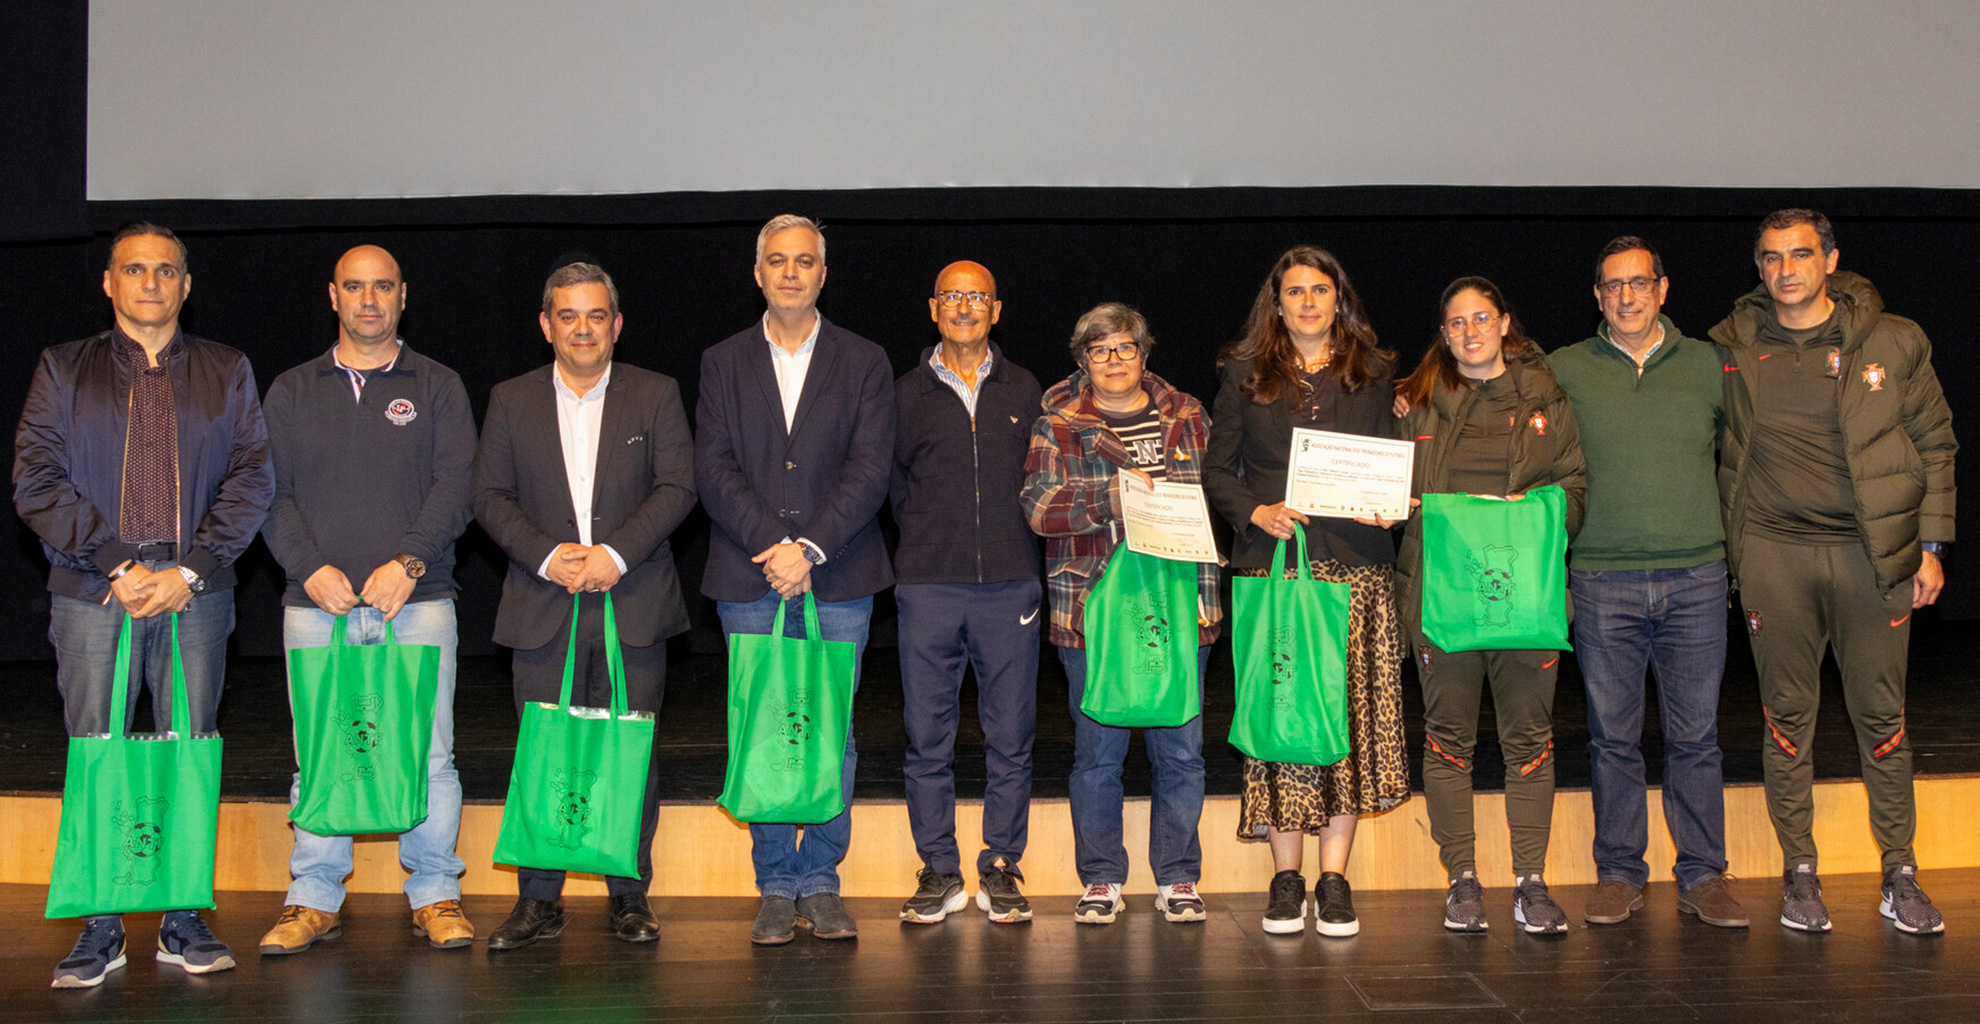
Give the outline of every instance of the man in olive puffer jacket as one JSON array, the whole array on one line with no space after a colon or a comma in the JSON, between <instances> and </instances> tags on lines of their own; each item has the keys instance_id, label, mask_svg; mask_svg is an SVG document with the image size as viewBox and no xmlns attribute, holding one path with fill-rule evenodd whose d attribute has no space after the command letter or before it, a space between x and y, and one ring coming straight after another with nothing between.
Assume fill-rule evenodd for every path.
<instances>
[{"instance_id":1,"label":"man in olive puffer jacket","mask_svg":"<svg viewBox=\"0 0 1980 1024\"><path fill-rule=\"evenodd\" d=\"M1769 808L1787 866L1780 921L1792 929L1823 932L1831 928L1815 870L1811 754L1824 643L1834 648L1857 737L1872 831L1882 853L1884 879L1880 912L1908 934L1941 932L1942 917L1915 882L1913 770L1904 717L1909 631L1914 610L1935 602L1944 582L1940 551L1954 539L1954 438L1949 410L1930 360L1930 343L1915 322L1885 313L1877 290L1861 277L1836 271L1839 254L1828 218L1812 210L1781 210L1764 220L1753 253L1764 285L1738 300L1731 315L1709 333L1726 350L1726 425L1719 477L1728 561L1739 583L1768 729L1762 749Z\"/></svg>"}]
</instances>

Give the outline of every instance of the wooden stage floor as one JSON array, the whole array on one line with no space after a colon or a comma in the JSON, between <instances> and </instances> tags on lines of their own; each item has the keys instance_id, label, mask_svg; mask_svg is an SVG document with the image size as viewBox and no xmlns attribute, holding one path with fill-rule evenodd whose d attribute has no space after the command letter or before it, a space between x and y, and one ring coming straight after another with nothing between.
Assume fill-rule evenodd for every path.
<instances>
[{"instance_id":1,"label":"wooden stage floor","mask_svg":"<svg viewBox=\"0 0 1980 1024\"><path fill-rule=\"evenodd\" d=\"M1029 925L993 926L974 910L936 926L902 926L894 900L849 900L863 927L857 942L826 943L804 935L782 948L756 949L745 940L755 900L707 898L656 901L663 937L651 946L626 946L605 934L602 898L573 898L573 921L561 937L513 952L431 950L411 933L402 898L358 894L346 904L342 936L294 957L260 958L252 946L279 910L279 893L224 893L210 918L218 935L246 954L236 971L196 979L154 963L149 950L155 915L132 916L132 963L93 991L50 991L49 972L74 939L74 923L41 921L42 887L0 885L0 906L23 919L25 932L0 950L0 992L11 1024L86 1021L580 1021L589 1024L635 1020L872 1022L1161 1021L1695 1021L1968 1020L1980 978L1980 868L1928 872L1921 878L1948 918L1947 934L1929 939L1899 934L1876 914L1877 877L1839 874L1825 880L1835 931L1823 937L1791 932L1773 922L1780 884L1769 878L1734 882L1756 922L1749 931L1714 929L1675 914L1673 885L1652 884L1646 909L1622 925L1589 929L1578 920L1586 886L1555 890L1575 921L1566 937L1542 940L1515 931L1504 886L1488 890L1492 931L1482 936L1453 936L1441 929L1441 894L1426 891L1372 892L1357 897L1364 933L1348 940L1265 935L1258 926L1263 894L1211 895L1209 922L1182 926L1163 921L1145 891L1131 894L1129 911L1112 927L1074 925L1068 897L1036 901L1039 917ZM500 921L507 899L469 898L467 911L484 934Z\"/></svg>"}]
</instances>

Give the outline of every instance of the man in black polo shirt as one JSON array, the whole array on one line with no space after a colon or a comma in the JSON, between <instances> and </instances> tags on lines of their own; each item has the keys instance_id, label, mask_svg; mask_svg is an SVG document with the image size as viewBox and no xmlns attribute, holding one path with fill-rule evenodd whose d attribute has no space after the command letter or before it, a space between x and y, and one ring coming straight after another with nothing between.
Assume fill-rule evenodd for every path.
<instances>
[{"instance_id":1,"label":"man in black polo shirt","mask_svg":"<svg viewBox=\"0 0 1980 1024\"><path fill-rule=\"evenodd\" d=\"M987 767L982 826L984 848L977 854L978 906L997 922L1029 921L1032 911L1017 885L1028 829L1042 586L1037 542L1018 503L1031 425L1040 412L1041 389L1031 373L1009 362L988 335L1002 312L993 275L977 263L962 261L941 270L928 305L940 339L896 384L897 436L889 497L901 535L895 561L900 653L908 744L905 763L907 805L917 850L924 864L916 891L899 912L903 921L934 924L967 904L955 831L954 755L964 666L975 669Z\"/></svg>"},{"instance_id":2,"label":"man in black polo shirt","mask_svg":"<svg viewBox=\"0 0 1980 1024\"><path fill-rule=\"evenodd\" d=\"M333 349L275 378L265 402L276 479L275 498L263 537L287 575L283 632L285 649L326 646L337 618L346 618L346 644L381 644L390 621L397 643L439 646L441 657L428 769L428 817L398 840L415 927L436 948L466 948L475 934L460 908L462 861L455 853L462 796L453 757L453 704L456 670L454 544L469 520L469 485L476 440L472 413L461 380L452 370L408 348L397 332L407 293L398 263L382 248L363 244L342 255L328 290L340 327ZM293 879L277 922L259 943L262 954L293 954L335 934L353 858L351 837L316 835L297 825L290 865Z\"/></svg>"},{"instance_id":3,"label":"man in black polo shirt","mask_svg":"<svg viewBox=\"0 0 1980 1024\"><path fill-rule=\"evenodd\" d=\"M1839 254L1829 219L1812 210L1792 209L1772 213L1762 224L1753 253L1764 284L1742 298L1709 336L1725 348L1726 424L1719 477L1729 565L1738 580L1768 728L1762 747L1768 806L1787 865L1780 923L1796 930L1826 932L1831 928L1817 875L1813 835L1812 748L1824 647L1834 649L1856 734L1872 832L1883 855L1882 914L1906 933L1940 933L1942 916L1915 882L1913 770L1904 714L1909 632L1914 611L1936 601L1944 582L1940 553L1954 538L1954 434L1928 341L1917 323L1885 312L1879 291L1859 275L1836 272Z\"/></svg>"}]
</instances>

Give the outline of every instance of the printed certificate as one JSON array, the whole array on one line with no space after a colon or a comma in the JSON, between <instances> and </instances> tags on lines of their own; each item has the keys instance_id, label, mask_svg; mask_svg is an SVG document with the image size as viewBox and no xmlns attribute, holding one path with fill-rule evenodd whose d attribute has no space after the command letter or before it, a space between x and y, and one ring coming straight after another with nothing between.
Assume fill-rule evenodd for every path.
<instances>
[{"instance_id":1,"label":"printed certificate","mask_svg":"<svg viewBox=\"0 0 1980 1024\"><path fill-rule=\"evenodd\" d=\"M1125 472L1120 475L1121 495L1128 547L1136 552L1173 560L1216 563L1223 562L1216 549L1204 493L1201 486L1168 482L1146 483L1137 475Z\"/></svg>"},{"instance_id":2,"label":"printed certificate","mask_svg":"<svg viewBox=\"0 0 1980 1024\"><path fill-rule=\"evenodd\" d=\"M1292 430L1285 499L1286 506L1310 515L1346 518L1380 517L1394 522L1408 518L1414 449L1413 442L1298 428Z\"/></svg>"}]
</instances>

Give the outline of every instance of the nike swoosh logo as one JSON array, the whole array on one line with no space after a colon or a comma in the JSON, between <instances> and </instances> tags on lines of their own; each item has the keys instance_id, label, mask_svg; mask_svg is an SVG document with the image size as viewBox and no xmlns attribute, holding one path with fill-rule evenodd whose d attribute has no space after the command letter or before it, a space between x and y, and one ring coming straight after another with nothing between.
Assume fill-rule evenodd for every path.
<instances>
[{"instance_id":1,"label":"nike swoosh logo","mask_svg":"<svg viewBox=\"0 0 1980 1024\"><path fill-rule=\"evenodd\" d=\"M1032 612L1020 618L1019 623L1022 626L1031 624L1037 617L1039 609L1035 608Z\"/></svg>"},{"instance_id":2,"label":"nike swoosh logo","mask_svg":"<svg viewBox=\"0 0 1980 1024\"><path fill-rule=\"evenodd\" d=\"M1761 361L1771 357L1772 353L1765 353L1767 354L1762 354L1758 357Z\"/></svg>"},{"instance_id":3,"label":"nike swoosh logo","mask_svg":"<svg viewBox=\"0 0 1980 1024\"><path fill-rule=\"evenodd\" d=\"M1911 617L1911 613L1907 613L1906 615L1900 618L1890 620L1890 627L1895 628L1903 624Z\"/></svg>"},{"instance_id":4,"label":"nike swoosh logo","mask_svg":"<svg viewBox=\"0 0 1980 1024\"><path fill-rule=\"evenodd\" d=\"M1559 654L1545 662L1540 667L1544 669L1551 668L1559 661Z\"/></svg>"},{"instance_id":5,"label":"nike swoosh logo","mask_svg":"<svg viewBox=\"0 0 1980 1024\"><path fill-rule=\"evenodd\" d=\"M1724 372L1732 373L1733 372L1738 372L1738 367L1735 365L1727 364L1723 366Z\"/></svg>"},{"instance_id":6,"label":"nike swoosh logo","mask_svg":"<svg viewBox=\"0 0 1980 1024\"><path fill-rule=\"evenodd\" d=\"M1434 439L1434 435L1416 435L1415 440L1419 441L1423 440Z\"/></svg>"}]
</instances>

